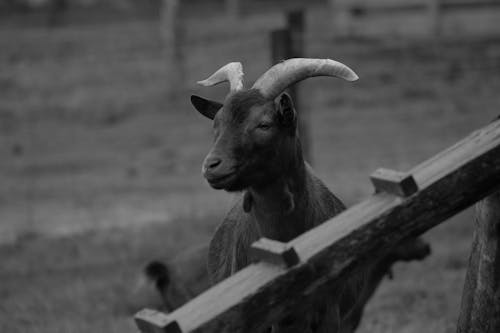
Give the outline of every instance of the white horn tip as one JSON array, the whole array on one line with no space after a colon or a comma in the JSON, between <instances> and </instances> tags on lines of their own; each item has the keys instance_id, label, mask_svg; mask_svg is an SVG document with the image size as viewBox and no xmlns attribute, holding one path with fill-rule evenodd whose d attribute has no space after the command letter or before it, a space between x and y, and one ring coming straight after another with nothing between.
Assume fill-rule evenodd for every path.
<instances>
[{"instance_id":1,"label":"white horn tip","mask_svg":"<svg viewBox=\"0 0 500 333\"><path fill-rule=\"evenodd\" d=\"M359 77L353 70L344 64L334 60L329 59L325 60L334 66L339 68L340 72L338 76L347 81L352 82L356 81L360 78Z\"/></svg>"},{"instance_id":2,"label":"white horn tip","mask_svg":"<svg viewBox=\"0 0 500 333\"><path fill-rule=\"evenodd\" d=\"M205 87L210 86L212 85L210 81L207 79L199 81L196 82L198 85L207 86Z\"/></svg>"},{"instance_id":3,"label":"white horn tip","mask_svg":"<svg viewBox=\"0 0 500 333\"><path fill-rule=\"evenodd\" d=\"M359 80L359 76L356 73L352 72L346 79L348 80L346 81L353 82Z\"/></svg>"},{"instance_id":4,"label":"white horn tip","mask_svg":"<svg viewBox=\"0 0 500 333\"><path fill-rule=\"evenodd\" d=\"M218 70L205 80L197 81L197 84L207 87L214 86L223 82L230 82L230 90L238 90L242 89L243 85L242 80L244 74L242 68L242 64L239 62L231 62L220 68Z\"/></svg>"}]
</instances>

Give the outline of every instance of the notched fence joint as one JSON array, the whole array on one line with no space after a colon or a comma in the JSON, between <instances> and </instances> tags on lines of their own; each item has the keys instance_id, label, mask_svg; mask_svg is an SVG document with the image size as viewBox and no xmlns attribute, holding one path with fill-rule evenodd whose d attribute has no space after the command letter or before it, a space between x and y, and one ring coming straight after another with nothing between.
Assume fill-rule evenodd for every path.
<instances>
[{"instance_id":1,"label":"notched fence joint","mask_svg":"<svg viewBox=\"0 0 500 333\"><path fill-rule=\"evenodd\" d=\"M396 171L388 169L380 168L373 173L370 177L371 182L374 186L377 193L383 192L392 194L398 196L403 197L407 197L417 192L418 190L418 186L412 174Z\"/></svg>"},{"instance_id":2,"label":"notched fence joint","mask_svg":"<svg viewBox=\"0 0 500 333\"><path fill-rule=\"evenodd\" d=\"M141 333L183 333L179 325L176 321L169 318L167 314L155 310L149 309L143 309L137 313L134 317L137 327L140 329Z\"/></svg>"},{"instance_id":3,"label":"notched fence joint","mask_svg":"<svg viewBox=\"0 0 500 333\"><path fill-rule=\"evenodd\" d=\"M300 261L299 257L293 246L277 241L265 238L262 238L257 241L253 243L250 249L250 255L254 260L258 260L282 266L288 268L293 266L299 263Z\"/></svg>"}]
</instances>

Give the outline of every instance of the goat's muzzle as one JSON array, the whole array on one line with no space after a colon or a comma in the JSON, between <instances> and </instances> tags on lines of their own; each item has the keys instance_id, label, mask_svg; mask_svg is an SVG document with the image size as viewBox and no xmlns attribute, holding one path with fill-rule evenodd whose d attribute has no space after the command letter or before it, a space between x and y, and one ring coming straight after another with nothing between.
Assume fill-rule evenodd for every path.
<instances>
[{"instance_id":1,"label":"goat's muzzle","mask_svg":"<svg viewBox=\"0 0 500 333\"><path fill-rule=\"evenodd\" d=\"M237 168L230 162L227 161L217 156L208 155L203 163L202 169L202 173L212 188L217 189L224 189L234 181L236 177Z\"/></svg>"}]
</instances>

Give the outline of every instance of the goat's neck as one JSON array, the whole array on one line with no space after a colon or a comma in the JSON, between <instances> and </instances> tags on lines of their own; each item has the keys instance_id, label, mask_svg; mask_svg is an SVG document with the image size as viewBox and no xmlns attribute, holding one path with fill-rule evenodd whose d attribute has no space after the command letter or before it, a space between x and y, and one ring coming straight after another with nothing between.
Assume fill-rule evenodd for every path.
<instances>
[{"instance_id":1,"label":"goat's neck","mask_svg":"<svg viewBox=\"0 0 500 333\"><path fill-rule=\"evenodd\" d=\"M260 232L260 236L282 241L287 241L307 230L304 206L308 197L306 182L307 173L305 163L303 159L299 143L298 142L297 150L292 158L287 162L287 167L279 177L266 186L257 188L250 187L245 194L250 196L251 204L250 214L252 214Z\"/></svg>"}]
</instances>

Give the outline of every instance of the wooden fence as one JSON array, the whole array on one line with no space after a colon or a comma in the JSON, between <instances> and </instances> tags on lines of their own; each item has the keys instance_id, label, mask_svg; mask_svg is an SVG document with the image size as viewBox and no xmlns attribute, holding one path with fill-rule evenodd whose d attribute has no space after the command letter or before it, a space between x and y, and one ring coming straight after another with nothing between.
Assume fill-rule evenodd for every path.
<instances>
[{"instance_id":1,"label":"wooden fence","mask_svg":"<svg viewBox=\"0 0 500 333\"><path fill-rule=\"evenodd\" d=\"M462 38L466 31L482 34L493 33L500 34L500 0L381 0L377 1L363 0L316 0L310 1L288 0L221 0L209 2L215 6L214 12L234 30L243 32L245 17L268 12L285 13L282 27L277 31L269 31L272 54L271 62L297 56L307 56L304 41L306 26L306 9L323 8L331 12L330 31L325 32L325 36L340 36L344 37L416 35L429 37L433 36L448 35ZM186 81L185 20L196 7L199 11L202 0L162 0L161 29L164 38L165 62L169 76L167 82L171 100L178 98L180 91L184 92ZM310 143L308 132L308 115L302 112L299 126L304 142L304 151L307 161L312 162ZM299 94L296 88L291 88L292 98L300 106ZM210 6L205 2L204 7Z\"/></svg>"},{"instance_id":2,"label":"wooden fence","mask_svg":"<svg viewBox=\"0 0 500 333\"><path fill-rule=\"evenodd\" d=\"M463 35L471 35L500 34L500 0L379 0L375 1L363 0L329 0L332 13L332 30L335 35L348 36L412 36L432 37L444 35L450 37L463 37Z\"/></svg>"},{"instance_id":3,"label":"wooden fence","mask_svg":"<svg viewBox=\"0 0 500 333\"><path fill-rule=\"evenodd\" d=\"M202 3L186 0L162 0L160 27L162 33L165 52L165 60L167 69L170 75L168 82L172 83L168 90L172 93L172 98L176 98L176 93L184 88L179 82L184 82L185 75L184 70L184 57L183 50L186 44L185 27L189 17L196 15L190 11L203 11ZM301 0L257 0L253 1L233 0L223 0L221 1L211 1L212 8L207 16L216 16L233 30L238 29L238 31L249 25L244 23L247 17L269 12L280 13L302 13L299 18L299 21L295 20L290 21L288 18L294 16L289 14L286 19L281 21L286 22L282 29L288 29L291 27L300 27L301 34L305 26L303 9L316 7L327 4L326 0L312 0L305 2ZM292 29L293 34L292 39L296 41L297 31ZM272 36L272 31L268 33Z\"/></svg>"},{"instance_id":4,"label":"wooden fence","mask_svg":"<svg viewBox=\"0 0 500 333\"><path fill-rule=\"evenodd\" d=\"M443 152L424 162L406 173L383 170L376 171L371 178L376 190L374 195L321 225L286 243L281 243L266 250L257 244L253 245L261 255L261 260L248 266L168 315L150 310L144 310L135 315L136 323L142 332L198 332L208 328L217 331L223 326L231 332L255 332L293 311L306 310L316 297L323 295L340 281L349 278L369 258L383 254L384 250L409 237L418 236L478 201L492 195L479 206L478 219L462 304L462 311L459 322L459 332L476 332L491 333L500 331L500 220L500 194L493 194L500 189L500 120L496 120Z\"/></svg>"},{"instance_id":5,"label":"wooden fence","mask_svg":"<svg viewBox=\"0 0 500 333\"><path fill-rule=\"evenodd\" d=\"M497 24L500 19L500 0L354 0L310 0L306 1L292 0L223 0L224 6L221 10L227 17L240 19L246 16L262 13L312 9L322 7L331 11L331 31L333 35L342 36L365 36L410 35L431 36L461 34L500 34L500 25Z\"/></svg>"}]
</instances>

